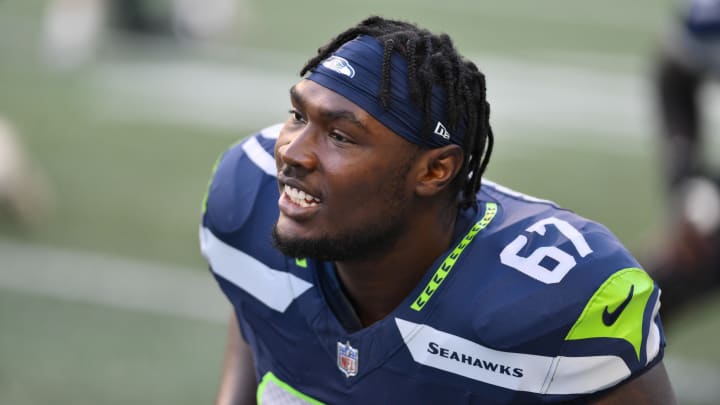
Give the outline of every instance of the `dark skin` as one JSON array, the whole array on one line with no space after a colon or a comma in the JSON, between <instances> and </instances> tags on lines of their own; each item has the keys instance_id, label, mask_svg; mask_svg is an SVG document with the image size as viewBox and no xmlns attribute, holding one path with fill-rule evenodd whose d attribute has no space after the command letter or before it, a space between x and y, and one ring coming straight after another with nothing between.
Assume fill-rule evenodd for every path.
<instances>
[{"instance_id":1,"label":"dark skin","mask_svg":"<svg viewBox=\"0 0 720 405\"><path fill-rule=\"evenodd\" d=\"M362 228L369 223L383 223L393 216L400 229L399 234L380 252L365 252L359 257L336 262L338 274L363 324L367 326L381 319L394 309L415 286L431 263L447 249L451 241L457 207L449 205L447 186L462 166L462 150L455 145L436 149L421 149L393 133L356 105L343 97L311 81L303 80L291 90L293 111L278 139L275 150L281 193L287 183L322 200L317 207L302 208L283 195L280 199L280 215L277 228L280 235L301 238L317 238L324 234L333 235ZM406 177L398 185L395 173L407 171ZM392 194L393 202L388 204L388 194Z\"/></svg>"},{"instance_id":2,"label":"dark skin","mask_svg":"<svg viewBox=\"0 0 720 405\"><path fill-rule=\"evenodd\" d=\"M362 228L367 224L393 222L399 230L395 238L384 248L355 257L335 262L340 279L363 324L368 326L389 315L416 285L432 262L450 247L457 209L453 203L451 181L460 170L463 160L463 153L457 145L434 149L419 149L388 129L359 107L343 97L313 82L303 80L291 90L292 112L277 141L275 152L281 196L279 202L280 214L276 231L285 237L317 238L328 234L332 236ZM663 363L659 363L642 375L586 403L605 404L676 404ZM253 366L252 359L240 335L231 333L230 338L237 340L227 346L225 371L217 404L253 403L254 399L245 390L253 389L247 378ZM284 193L286 184L314 197L312 206L303 206ZM406 174L399 180L394 174L404 170ZM388 203L388 193L392 194L392 202Z\"/></svg>"},{"instance_id":3,"label":"dark skin","mask_svg":"<svg viewBox=\"0 0 720 405\"><path fill-rule=\"evenodd\" d=\"M216 399L216 404L220 405L241 404L255 404L256 400L257 381L254 368L254 362L249 345L245 342L240 333L237 319L234 313L229 318L228 337L225 354L223 371Z\"/></svg>"}]
</instances>

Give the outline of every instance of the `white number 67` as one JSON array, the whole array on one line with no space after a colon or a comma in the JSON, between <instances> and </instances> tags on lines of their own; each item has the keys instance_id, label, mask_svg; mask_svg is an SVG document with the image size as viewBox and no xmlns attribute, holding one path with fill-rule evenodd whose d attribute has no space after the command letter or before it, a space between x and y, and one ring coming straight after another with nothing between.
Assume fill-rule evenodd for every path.
<instances>
[{"instance_id":1,"label":"white number 67","mask_svg":"<svg viewBox=\"0 0 720 405\"><path fill-rule=\"evenodd\" d=\"M525 235L519 235L510 243L506 246L500 254L500 259L502 263L544 283L551 284L558 283L577 263L574 257L562 250L554 246L543 246L536 249L527 258L517 255L529 240ZM580 257L584 257L593 252L580 232L568 222L555 217L549 217L535 223L525 230L529 232L534 232L541 235L545 234L547 225L553 225L571 242ZM541 261L546 257L553 259L558 263L551 269L541 266Z\"/></svg>"}]
</instances>

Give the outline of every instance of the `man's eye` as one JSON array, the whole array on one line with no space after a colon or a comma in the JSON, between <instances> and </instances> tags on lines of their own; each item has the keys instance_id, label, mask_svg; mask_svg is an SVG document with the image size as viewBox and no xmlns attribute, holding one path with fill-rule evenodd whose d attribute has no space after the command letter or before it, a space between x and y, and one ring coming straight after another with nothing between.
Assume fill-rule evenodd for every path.
<instances>
[{"instance_id":1,"label":"man's eye","mask_svg":"<svg viewBox=\"0 0 720 405\"><path fill-rule=\"evenodd\" d=\"M294 121L300 123L305 123L305 119L303 117L298 111L292 109L288 111L290 115L293 120Z\"/></svg>"},{"instance_id":2,"label":"man's eye","mask_svg":"<svg viewBox=\"0 0 720 405\"><path fill-rule=\"evenodd\" d=\"M338 142L345 143L346 143L350 142L349 138L348 138L344 135L341 134L337 132L330 132L329 135L330 138Z\"/></svg>"}]
</instances>

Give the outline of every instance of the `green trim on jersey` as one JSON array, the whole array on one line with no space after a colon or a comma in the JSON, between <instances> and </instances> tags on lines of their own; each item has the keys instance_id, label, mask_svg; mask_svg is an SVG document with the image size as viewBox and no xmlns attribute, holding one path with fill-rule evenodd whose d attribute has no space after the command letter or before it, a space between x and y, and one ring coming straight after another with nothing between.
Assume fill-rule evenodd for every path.
<instances>
[{"instance_id":1,"label":"green trim on jersey","mask_svg":"<svg viewBox=\"0 0 720 405\"><path fill-rule=\"evenodd\" d=\"M611 338L624 339L634 347L638 360L640 360L640 352L643 340L643 318L649 303L649 299L654 290L654 282L644 270L637 268L626 268L615 273L604 282L590 299L580 316L568 333L565 340L576 340L594 338Z\"/></svg>"},{"instance_id":2,"label":"green trim on jersey","mask_svg":"<svg viewBox=\"0 0 720 405\"><path fill-rule=\"evenodd\" d=\"M496 214L498 209L496 203L487 202L484 215L470 230L449 255L445 259L440 265L431 279L418 297L412 303L411 308L417 311L421 311L444 280L454 266L459 257L465 249L472 241L477 234L486 227L492 221Z\"/></svg>"},{"instance_id":3,"label":"green trim on jersey","mask_svg":"<svg viewBox=\"0 0 720 405\"><path fill-rule=\"evenodd\" d=\"M238 140L231 145L218 156L211 170L211 173L202 202L202 212L203 216L206 212L210 188L216 172L219 165L226 152L230 149L242 143L246 139L244 138Z\"/></svg>"},{"instance_id":4,"label":"green trim on jersey","mask_svg":"<svg viewBox=\"0 0 720 405\"><path fill-rule=\"evenodd\" d=\"M295 264L299 267L303 268L307 268L307 259L305 258L296 258L295 260Z\"/></svg>"},{"instance_id":5,"label":"green trim on jersey","mask_svg":"<svg viewBox=\"0 0 720 405\"><path fill-rule=\"evenodd\" d=\"M263 377L257 389L256 399L258 404L263 404L263 396L271 386L274 386L295 398L298 404L324 405L325 404L310 397L295 389L288 384L278 378L271 372L267 372Z\"/></svg>"},{"instance_id":6,"label":"green trim on jersey","mask_svg":"<svg viewBox=\"0 0 720 405\"><path fill-rule=\"evenodd\" d=\"M211 174L207 184L206 190L203 197L202 204L202 209L201 213L204 215L206 213L209 194L210 189L215 174L225 152L224 152L219 155L214 164L211 170Z\"/></svg>"}]
</instances>

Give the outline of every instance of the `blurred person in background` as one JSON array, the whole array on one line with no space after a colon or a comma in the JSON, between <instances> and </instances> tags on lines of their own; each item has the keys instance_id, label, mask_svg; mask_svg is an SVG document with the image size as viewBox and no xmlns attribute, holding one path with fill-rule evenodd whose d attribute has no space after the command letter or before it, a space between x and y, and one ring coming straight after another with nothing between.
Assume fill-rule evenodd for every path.
<instances>
[{"instance_id":1,"label":"blurred person in background","mask_svg":"<svg viewBox=\"0 0 720 405\"><path fill-rule=\"evenodd\" d=\"M50 0L46 9L44 28L44 51L50 63L59 68L72 68L90 60L96 51L101 37L106 33L121 35L133 40L139 40L162 36L191 41L205 41L214 39L227 32L236 20L243 0L169 0L165 1L141 0Z\"/></svg>"},{"instance_id":2,"label":"blurred person in background","mask_svg":"<svg viewBox=\"0 0 720 405\"><path fill-rule=\"evenodd\" d=\"M4 222L10 223L16 227L27 229L40 223L47 213L49 206L49 192L46 180L40 171L30 160L22 144L17 131L7 119L0 116L0 225Z\"/></svg>"},{"instance_id":3,"label":"blurred person in background","mask_svg":"<svg viewBox=\"0 0 720 405\"><path fill-rule=\"evenodd\" d=\"M205 200L200 231L201 248L222 291L234 306L218 403L308 404L327 403L446 403L511 404L525 403L676 404L663 363L664 338L658 314L660 289L608 229L547 201L525 195L482 179L494 145L485 77L474 64L460 55L447 35L437 35L406 22L370 17L322 46L301 70L302 79L290 89L290 110L286 123L267 128L228 149L218 161Z\"/></svg>"},{"instance_id":4,"label":"blurred person in background","mask_svg":"<svg viewBox=\"0 0 720 405\"><path fill-rule=\"evenodd\" d=\"M702 91L711 81L720 78L720 0L693 0L688 2L663 38L655 63L654 86L662 148L663 175L669 194L670 210L661 237L650 248L645 266L662 288L663 315L673 316L688 303L720 287L720 173L712 167L706 154L708 142L703 119L709 107L703 102Z\"/></svg>"}]
</instances>

